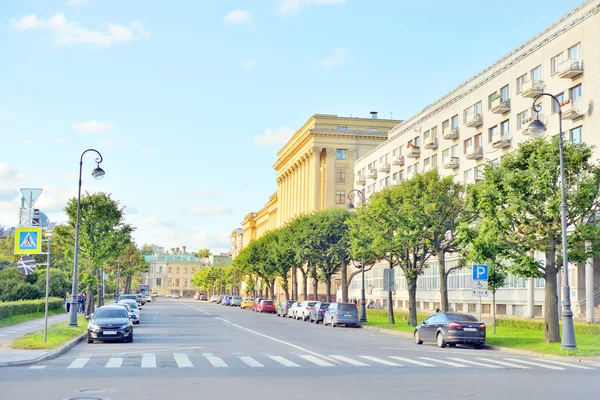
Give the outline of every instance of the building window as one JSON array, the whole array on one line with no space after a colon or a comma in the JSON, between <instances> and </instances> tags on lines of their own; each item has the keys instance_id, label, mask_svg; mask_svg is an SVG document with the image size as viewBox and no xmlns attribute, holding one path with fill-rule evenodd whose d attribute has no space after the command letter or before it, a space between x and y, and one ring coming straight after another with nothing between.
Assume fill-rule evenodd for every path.
<instances>
[{"instance_id":1,"label":"building window","mask_svg":"<svg viewBox=\"0 0 600 400\"><path fill-rule=\"evenodd\" d=\"M448 157L449 159L450 153L450 149L445 149L444 151L443 149L442 156L443 160L447 159Z\"/></svg>"},{"instance_id":2,"label":"building window","mask_svg":"<svg viewBox=\"0 0 600 400\"><path fill-rule=\"evenodd\" d=\"M524 83L525 83L529 80L528 75L529 74L524 74L517 78L516 82L517 90L517 94L522 92L522 88Z\"/></svg>"},{"instance_id":3,"label":"building window","mask_svg":"<svg viewBox=\"0 0 600 400\"><path fill-rule=\"evenodd\" d=\"M469 169L464 171L464 181L465 183L469 183L472 181L473 171L472 169Z\"/></svg>"},{"instance_id":4,"label":"building window","mask_svg":"<svg viewBox=\"0 0 600 400\"><path fill-rule=\"evenodd\" d=\"M399 171L398 176L398 180L401 181L404 179L404 171Z\"/></svg>"},{"instance_id":5,"label":"building window","mask_svg":"<svg viewBox=\"0 0 600 400\"><path fill-rule=\"evenodd\" d=\"M385 185L387 188L390 184L390 178L388 175L385 179Z\"/></svg>"},{"instance_id":6,"label":"building window","mask_svg":"<svg viewBox=\"0 0 600 400\"><path fill-rule=\"evenodd\" d=\"M414 165L414 173L417 174L419 173L419 165L418 163Z\"/></svg>"},{"instance_id":7,"label":"building window","mask_svg":"<svg viewBox=\"0 0 600 400\"><path fill-rule=\"evenodd\" d=\"M483 166L481 165L476 167L475 168L475 176L474 176L476 180L480 180L483 179Z\"/></svg>"},{"instance_id":8,"label":"building window","mask_svg":"<svg viewBox=\"0 0 600 400\"><path fill-rule=\"evenodd\" d=\"M437 153L431 156L431 164L432 168L433 168L437 167L438 163L437 165Z\"/></svg>"},{"instance_id":9,"label":"building window","mask_svg":"<svg viewBox=\"0 0 600 400\"><path fill-rule=\"evenodd\" d=\"M426 144L429 141L430 137L430 130L428 130L424 132L424 140Z\"/></svg>"},{"instance_id":10,"label":"building window","mask_svg":"<svg viewBox=\"0 0 600 400\"><path fill-rule=\"evenodd\" d=\"M458 128L458 115L456 115L451 118L451 125L452 129L457 128Z\"/></svg>"},{"instance_id":11,"label":"building window","mask_svg":"<svg viewBox=\"0 0 600 400\"><path fill-rule=\"evenodd\" d=\"M170 273L174 272L172 270L172 268L170 265L168 268L168 272Z\"/></svg>"},{"instance_id":12,"label":"building window","mask_svg":"<svg viewBox=\"0 0 600 400\"><path fill-rule=\"evenodd\" d=\"M504 101L508 100L509 98L509 86L507 85L500 89L501 100Z\"/></svg>"},{"instance_id":13,"label":"building window","mask_svg":"<svg viewBox=\"0 0 600 400\"><path fill-rule=\"evenodd\" d=\"M337 169L336 172L336 182L346 182L346 170L342 169Z\"/></svg>"},{"instance_id":14,"label":"building window","mask_svg":"<svg viewBox=\"0 0 600 400\"><path fill-rule=\"evenodd\" d=\"M555 96L557 99L559 104L558 105L556 101L552 101L551 111L553 115L554 114L558 112L564 100L564 93L561 93Z\"/></svg>"},{"instance_id":15,"label":"building window","mask_svg":"<svg viewBox=\"0 0 600 400\"><path fill-rule=\"evenodd\" d=\"M533 81L533 83L540 82L541 80L541 65L532 70L531 73L531 78Z\"/></svg>"},{"instance_id":16,"label":"building window","mask_svg":"<svg viewBox=\"0 0 600 400\"><path fill-rule=\"evenodd\" d=\"M429 164L430 166L431 159L428 157L423 160L423 171L427 171L428 169Z\"/></svg>"},{"instance_id":17,"label":"building window","mask_svg":"<svg viewBox=\"0 0 600 400\"><path fill-rule=\"evenodd\" d=\"M466 123L469 118L473 113L473 107L471 106L463 111L463 123Z\"/></svg>"},{"instance_id":18,"label":"building window","mask_svg":"<svg viewBox=\"0 0 600 400\"><path fill-rule=\"evenodd\" d=\"M384 179L381 179L379 182L379 190L381 190L385 187L384 183Z\"/></svg>"},{"instance_id":19,"label":"building window","mask_svg":"<svg viewBox=\"0 0 600 400\"><path fill-rule=\"evenodd\" d=\"M431 138L433 139L437 138L437 126L431 128Z\"/></svg>"},{"instance_id":20,"label":"building window","mask_svg":"<svg viewBox=\"0 0 600 400\"><path fill-rule=\"evenodd\" d=\"M168 287L172 287L172 278L168 278Z\"/></svg>"},{"instance_id":21,"label":"building window","mask_svg":"<svg viewBox=\"0 0 600 400\"><path fill-rule=\"evenodd\" d=\"M576 61L581 59L580 44L579 42L578 44L577 44L573 46L568 49L568 56L570 61Z\"/></svg>"},{"instance_id":22,"label":"building window","mask_svg":"<svg viewBox=\"0 0 600 400\"><path fill-rule=\"evenodd\" d=\"M563 53L560 53L551 59L551 74L555 74L559 72L559 66L560 64L563 60Z\"/></svg>"},{"instance_id":23,"label":"building window","mask_svg":"<svg viewBox=\"0 0 600 400\"><path fill-rule=\"evenodd\" d=\"M176 267L176 273L179 274L180 272L180 267Z\"/></svg>"},{"instance_id":24,"label":"building window","mask_svg":"<svg viewBox=\"0 0 600 400\"><path fill-rule=\"evenodd\" d=\"M180 280L179 278L175 278L175 287L180 287Z\"/></svg>"},{"instance_id":25,"label":"building window","mask_svg":"<svg viewBox=\"0 0 600 400\"><path fill-rule=\"evenodd\" d=\"M345 204L345 192L343 191L336 191L336 204Z\"/></svg>"},{"instance_id":26,"label":"building window","mask_svg":"<svg viewBox=\"0 0 600 400\"><path fill-rule=\"evenodd\" d=\"M450 152L452 157L458 157L458 145L455 145L451 147L451 152Z\"/></svg>"},{"instance_id":27,"label":"building window","mask_svg":"<svg viewBox=\"0 0 600 400\"><path fill-rule=\"evenodd\" d=\"M573 102L582 96L582 85L580 84L570 89L569 90L569 97L571 101L572 102Z\"/></svg>"},{"instance_id":28,"label":"building window","mask_svg":"<svg viewBox=\"0 0 600 400\"><path fill-rule=\"evenodd\" d=\"M490 143L495 139L497 134L499 133L498 127L497 125L488 129L488 140Z\"/></svg>"},{"instance_id":29,"label":"building window","mask_svg":"<svg viewBox=\"0 0 600 400\"><path fill-rule=\"evenodd\" d=\"M474 147L477 148L481 147L482 145L482 134L480 133L476 135L475 135L473 139L474 139Z\"/></svg>"},{"instance_id":30,"label":"building window","mask_svg":"<svg viewBox=\"0 0 600 400\"><path fill-rule=\"evenodd\" d=\"M160 287L162 287L162 278L155 278L155 286Z\"/></svg>"},{"instance_id":31,"label":"building window","mask_svg":"<svg viewBox=\"0 0 600 400\"><path fill-rule=\"evenodd\" d=\"M418 148L419 146L420 148L420 137L418 136L414 138L414 143L413 141L414 146Z\"/></svg>"},{"instance_id":32,"label":"building window","mask_svg":"<svg viewBox=\"0 0 600 400\"><path fill-rule=\"evenodd\" d=\"M529 119L529 109L526 110L518 114L517 115L517 129L519 130L523 128L524 128L524 126Z\"/></svg>"},{"instance_id":33,"label":"building window","mask_svg":"<svg viewBox=\"0 0 600 400\"><path fill-rule=\"evenodd\" d=\"M397 172L392 175L394 176L392 176L394 181L397 181L398 179L398 172Z\"/></svg>"},{"instance_id":34,"label":"building window","mask_svg":"<svg viewBox=\"0 0 600 400\"><path fill-rule=\"evenodd\" d=\"M473 138L468 138L470 139L464 140L463 145L463 150L465 154L467 153L472 146L473 144Z\"/></svg>"},{"instance_id":35,"label":"building window","mask_svg":"<svg viewBox=\"0 0 600 400\"><path fill-rule=\"evenodd\" d=\"M500 127L500 131L502 135L503 136L507 135L510 131L509 128L509 120L504 120L506 121L501 122Z\"/></svg>"},{"instance_id":36,"label":"building window","mask_svg":"<svg viewBox=\"0 0 600 400\"><path fill-rule=\"evenodd\" d=\"M186 267L184 267L184 274L187 274L188 272L188 268Z\"/></svg>"},{"instance_id":37,"label":"building window","mask_svg":"<svg viewBox=\"0 0 600 400\"><path fill-rule=\"evenodd\" d=\"M449 120L447 120L442 122L442 134L446 133L448 130L450 124Z\"/></svg>"},{"instance_id":38,"label":"building window","mask_svg":"<svg viewBox=\"0 0 600 400\"><path fill-rule=\"evenodd\" d=\"M582 126L580 126L570 130L570 136L569 138L571 142L575 144L579 144L583 143L582 134Z\"/></svg>"},{"instance_id":39,"label":"building window","mask_svg":"<svg viewBox=\"0 0 600 400\"><path fill-rule=\"evenodd\" d=\"M414 167L410 166L407 169L407 178L410 178L412 176L412 172L413 168Z\"/></svg>"},{"instance_id":40,"label":"building window","mask_svg":"<svg viewBox=\"0 0 600 400\"><path fill-rule=\"evenodd\" d=\"M346 160L347 152L347 150L345 149L337 149L336 152L336 159L339 160Z\"/></svg>"},{"instance_id":41,"label":"building window","mask_svg":"<svg viewBox=\"0 0 600 400\"><path fill-rule=\"evenodd\" d=\"M496 99L501 96L496 92L494 92L488 96L488 109L490 109L491 111L493 101L496 100Z\"/></svg>"},{"instance_id":42,"label":"building window","mask_svg":"<svg viewBox=\"0 0 600 400\"><path fill-rule=\"evenodd\" d=\"M183 287L186 288L188 287L187 283L188 281L185 277L183 280Z\"/></svg>"}]
</instances>

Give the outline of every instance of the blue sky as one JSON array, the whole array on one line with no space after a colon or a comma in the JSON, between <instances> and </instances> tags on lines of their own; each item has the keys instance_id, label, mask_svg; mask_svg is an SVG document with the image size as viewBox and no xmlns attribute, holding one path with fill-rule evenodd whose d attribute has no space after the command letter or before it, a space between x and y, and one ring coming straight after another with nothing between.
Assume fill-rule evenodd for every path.
<instances>
[{"instance_id":1,"label":"blue sky","mask_svg":"<svg viewBox=\"0 0 600 400\"><path fill-rule=\"evenodd\" d=\"M96 164L89 153L84 160L83 190L109 192L126 207L128 221L136 226L135 241L171 247L210 248L218 252L229 249L229 235L248 212L260 210L277 187L272 166L281 145L314 113L363 116L376 109L382 117L408 118L540 31L581 2L576 0L516 1L491 2L475 0L410 2L394 0L178 0L1 0L0 11L0 225L13 226L17 223L20 187L39 187L45 189L37 204L54 222L66 220L62 209L68 199L76 195L79 157L83 150L96 147L104 157L105 179L96 182L89 174Z\"/></svg>"}]
</instances>

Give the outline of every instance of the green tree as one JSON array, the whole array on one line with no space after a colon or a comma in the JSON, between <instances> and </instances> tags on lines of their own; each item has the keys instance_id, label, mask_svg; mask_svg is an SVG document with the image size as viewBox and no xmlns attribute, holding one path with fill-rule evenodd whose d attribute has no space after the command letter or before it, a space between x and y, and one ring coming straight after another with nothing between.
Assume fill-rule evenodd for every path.
<instances>
[{"instance_id":1,"label":"green tree","mask_svg":"<svg viewBox=\"0 0 600 400\"><path fill-rule=\"evenodd\" d=\"M208 258L211 254L211 253L210 249L204 248L206 249L201 249L197 252L197 256L201 258Z\"/></svg>"},{"instance_id":2,"label":"green tree","mask_svg":"<svg viewBox=\"0 0 600 400\"><path fill-rule=\"evenodd\" d=\"M543 139L531 140L520 144L517 150L504 156L500 164L488 164L485 169L485 179L470 192L470 200L481 216L492 222L509 249L510 271L526 277L536 277L542 274L545 281L545 297L544 320L545 340L550 343L560 341L558 314L557 275L560 270L560 246L562 242L560 209L561 199L559 181L560 176L558 138L548 141ZM590 217L596 215L600 206L598 192L600 184L600 169L592 160L592 149L584 145L566 144L564 148L565 174L565 190L567 197L567 221L571 234L568 238L570 261L581 262L598 254L599 246L597 239L600 233L598 223L590 223ZM545 262L538 262L533 256L535 249L545 254Z\"/></svg>"},{"instance_id":3,"label":"green tree","mask_svg":"<svg viewBox=\"0 0 600 400\"><path fill-rule=\"evenodd\" d=\"M148 272L149 267L143 255L142 249L138 249L134 242L128 242L120 255L112 258L105 269L114 272L118 267L118 262L120 265L120 277L125 279L123 285L119 284L119 288L126 294L135 292L134 280L141 281L141 273Z\"/></svg>"}]
</instances>

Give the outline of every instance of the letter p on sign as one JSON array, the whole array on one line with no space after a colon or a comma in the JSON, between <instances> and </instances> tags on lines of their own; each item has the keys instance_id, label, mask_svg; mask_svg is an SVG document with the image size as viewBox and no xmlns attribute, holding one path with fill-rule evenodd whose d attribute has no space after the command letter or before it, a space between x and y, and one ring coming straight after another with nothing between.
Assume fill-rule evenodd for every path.
<instances>
[{"instance_id":1,"label":"letter p on sign","mask_svg":"<svg viewBox=\"0 0 600 400\"><path fill-rule=\"evenodd\" d=\"M487 281L488 279L488 265L479 265L475 264L477 265L473 265L473 280L483 280Z\"/></svg>"}]
</instances>

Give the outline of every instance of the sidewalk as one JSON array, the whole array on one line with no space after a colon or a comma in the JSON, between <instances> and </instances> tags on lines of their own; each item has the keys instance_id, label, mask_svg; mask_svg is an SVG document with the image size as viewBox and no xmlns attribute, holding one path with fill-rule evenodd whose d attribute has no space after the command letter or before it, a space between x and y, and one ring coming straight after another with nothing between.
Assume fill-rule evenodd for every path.
<instances>
[{"instance_id":1,"label":"sidewalk","mask_svg":"<svg viewBox=\"0 0 600 400\"><path fill-rule=\"evenodd\" d=\"M57 349L51 350L25 350L11 349L9 346L12 341L29 333L39 331L44 329L44 318L42 318L3 328L0 328L0 366L24 364L34 362L39 359L50 355L57 352ZM61 314L48 317L48 327L59 322L68 320L69 315L65 313Z\"/></svg>"}]
</instances>

